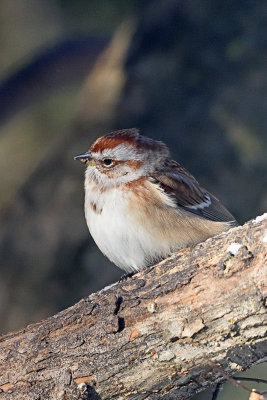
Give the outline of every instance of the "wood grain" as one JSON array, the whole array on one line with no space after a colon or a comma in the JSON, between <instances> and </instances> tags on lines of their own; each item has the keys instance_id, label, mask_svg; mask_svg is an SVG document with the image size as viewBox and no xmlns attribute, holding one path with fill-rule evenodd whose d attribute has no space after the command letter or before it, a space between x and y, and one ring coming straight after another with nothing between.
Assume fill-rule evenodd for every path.
<instances>
[{"instance_id":1,"label":"wood grain","mask_svg":"<svg viewBox=\"0 0 267 400\"><path fill-rule=\"evenodd\" d=\"M49 399L187 399L197 392L223 379L212 365L218 362L227 374L231 375L265 359L267 355L266 327L267 323L266 305L267 291L266 285L267 261L266 251L267 243L267 218L259 218L204 242L191 249L187 248L156 265L145 269L124 281L115 284L85 298L73 306L46 320L0 338L0 400L22 399L26 400Z\"/></svg>"}]
</instances>

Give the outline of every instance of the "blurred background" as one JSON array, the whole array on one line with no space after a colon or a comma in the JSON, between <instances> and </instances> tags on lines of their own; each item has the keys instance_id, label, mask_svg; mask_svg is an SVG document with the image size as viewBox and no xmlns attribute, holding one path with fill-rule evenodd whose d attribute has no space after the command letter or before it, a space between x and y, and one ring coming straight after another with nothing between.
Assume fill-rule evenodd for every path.
<instances>
[{"instance_id":1,"label":"blurred background","mask_svg":"<svg viewBox=\"0 0 267 400\"><path fill-rule=\"evenodd\" d=\"M17 329L53 314L71 305L83 297L118 279L122 273L102 256L89 235L83 213L83 165L72 160L74 156L86 150L97 137L115 129L138 127L144 135L165 141L170 147L174 158L182 164L208 189L221 199L241 223L263 213L267 207L267 153L266 149L267 113L267 2L263 0L145 0L1 0L0 5L0 297L0 333Z\"/></svg>"}]
</instances>

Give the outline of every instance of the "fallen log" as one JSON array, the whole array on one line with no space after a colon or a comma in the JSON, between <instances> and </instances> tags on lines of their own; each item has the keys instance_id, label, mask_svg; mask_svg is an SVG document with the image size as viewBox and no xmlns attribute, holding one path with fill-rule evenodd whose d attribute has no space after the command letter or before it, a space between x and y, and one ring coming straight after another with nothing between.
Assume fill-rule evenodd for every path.
<instances>
[{"instance_id":1,"label":"fallen log","mask_svg":"<svg viewBox=\"0 0 267 400\"><path fill-rule=\"evenodd\" d=\"M26 400L65 399L71 400L88 399L188 399L198 392L224 379L213 365L219 365L229 376L267 359L267 316L266 309L267 290L266 286L267 264L267 214L193 247L182 250L156 265L148 268L123 281L114 284L82 300L73 306L44 321L29 326L18 332L8 334L0 338L0 400L22 399Z\"/></svg>"}]
</instances>

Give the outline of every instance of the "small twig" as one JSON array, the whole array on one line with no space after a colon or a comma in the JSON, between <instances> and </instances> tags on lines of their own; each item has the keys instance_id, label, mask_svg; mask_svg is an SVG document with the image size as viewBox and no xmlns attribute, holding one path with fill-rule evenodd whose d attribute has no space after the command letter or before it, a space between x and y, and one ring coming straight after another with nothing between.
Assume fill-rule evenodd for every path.
<instances>
[{"instance_id":1,"label":"small twig","mask_svg":"<svg viewBox=\"0 0 267 400\"><path fill-rule=\"evenodd\" d=\"M249 381L258 383L262 383L267 384L267 380L259 378L242 377L241 377L234 377L232 378L240 381Z\"/></svg>"},{"instance_id":2,"label":"small twig","mask_svg":"<svg viewBox=\"0 0 267 400\"><path fill-rule=\"evenodd\" d=\"M230 382L236 386L241 388L250 393L252 392L252 390L244 385L240 383L240 381L235 379L238 379L236 378L232 378L227 375L223 370L221 367L216 364L212 362L209 362L210 366L216 371L222 375L226 380ZM254 391L255 393L260 394L262 394L255 390ZM242 380L244 380L243 378Z\"/></svg>"}]
</instances>

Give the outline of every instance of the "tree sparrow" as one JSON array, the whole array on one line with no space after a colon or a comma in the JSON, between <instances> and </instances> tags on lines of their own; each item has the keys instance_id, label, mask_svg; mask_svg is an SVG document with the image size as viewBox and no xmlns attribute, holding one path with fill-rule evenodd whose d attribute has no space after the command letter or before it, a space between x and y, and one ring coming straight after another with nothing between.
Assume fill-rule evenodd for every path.
<instances>
[{"instance_id":1,"label":"tree sparrow","mask_svg":"<svg viewBox=\"0 0 267 400\"><path fill-rule=\"evenodd\" d=\"M126 129L113 132L99 138L94 142L87 153L74 157L87 165L85 176L85 216L90 233L101 251L116 265L127 272L134 272L165 258L173 252L200 242L229 229L237 224L234 218L226 208L211 194L200 186L194 177L190 174L178 163L170 159L169 150L163 142L154 140L140 135L137 129Z\"/></svg>"}]
</instances>

